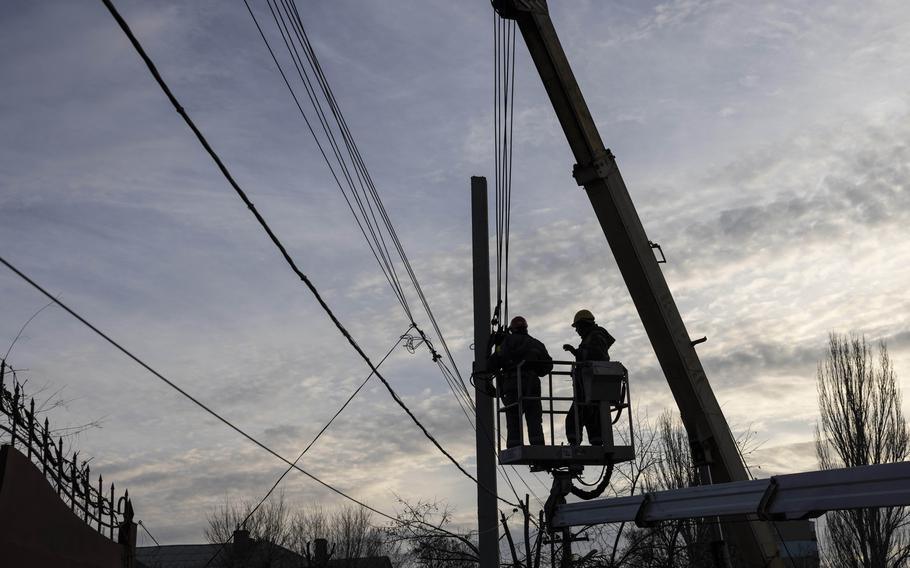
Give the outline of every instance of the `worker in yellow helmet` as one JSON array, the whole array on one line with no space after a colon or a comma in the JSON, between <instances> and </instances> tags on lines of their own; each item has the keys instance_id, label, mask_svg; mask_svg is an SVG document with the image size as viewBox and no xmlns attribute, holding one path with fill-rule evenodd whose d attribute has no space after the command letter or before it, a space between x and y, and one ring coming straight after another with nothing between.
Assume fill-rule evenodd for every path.
<instances>
[{"instance_id":1,"label":"worker in yellow helmet","mask_svg":"<svg viewBox=\"0 0 910 568\"><path fill-rule=\"evenodd\" d=\"M563 349L573 354L577 363L583 363L591 361L610 361L609 348L616 342L606 329L596 324L594 314L586 309L581 309L574 316L572 325L577 333L582 339L577 348L567 344L563 345ZM575 401L570 408L566 418L566 432L568 440L571 445L580 445L582 437L582 428L587 430L589 444L594 445L603 445L599 409L594 406L579 406L578 402L585 399L580 373L573 373L573 384L575 392Z\"/></svg>"}]
</instances>

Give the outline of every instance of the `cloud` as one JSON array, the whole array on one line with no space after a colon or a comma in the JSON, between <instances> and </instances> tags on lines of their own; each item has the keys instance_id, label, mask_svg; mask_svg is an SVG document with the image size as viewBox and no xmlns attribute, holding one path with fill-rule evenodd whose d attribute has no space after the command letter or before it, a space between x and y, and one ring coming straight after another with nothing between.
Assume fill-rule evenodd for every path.
<instances>
[{"instance_id":1,"label":"cloud","mask_svg":"<svg viewBox=\"0 0 910 568\"><path fill-rule=\"evenodd\" d=\"M910 364L910 337L898 314L907 312L907 143L906 6L884 1L859 12L848 4L694 2L553 4L553 15L594 117L615 152L649 237L662 244L669 263L661 266L692 337L710 338L697 348L729 422L756 428L773 451L758 454L766 472L813 467L805 445L814 419L814 366L830 330L857 330L888 339L896 362ZM154 85L103 9L74 9L64 2L36 5L17 1L0 7L1 62L0 131L0 252L195 396L289 457L295 458L369 372L248 215ZM465 380L469 374L473 334L468 177L491 172L489 6L408 2L365 6L346 1L305 7L312 39ZM145 5L126 2L122 8L179 96L359 345L377 362L410 323L379 274L242 6L222 3ZM36 380L67 387L76 402L51 417L62 426L105 415L104 428L86 432L77 443L105 478L131 490L139 515L163 542L198 542L209 510L230 498L256 499L283 470L282 464L205 415L55 309L35 320L14 353ZM630 369L635 406L657 412L674 404L637 313L586 198L570 177L572 158L529 57L519 49L509 308L524 315L555 357L562 343L578 341L568 322L577 308L590 308L618 339L612 353ZM445 499L455 505L464 527L473 524L474 488L419 432L374 378L303 459L307 470L372 505L393 510L396 496ZM474 433L425 348L412 355L399 346L381 370L429 430L466 467L473 468ZM10 337L44 301L8 274L0 277L0 337ZM283 486L291 503L342 503L341 498L296 474ZM435 334L406 284L418 323ZM539 494L547 491L520 470Z\"/></svg>"}]
</instances>

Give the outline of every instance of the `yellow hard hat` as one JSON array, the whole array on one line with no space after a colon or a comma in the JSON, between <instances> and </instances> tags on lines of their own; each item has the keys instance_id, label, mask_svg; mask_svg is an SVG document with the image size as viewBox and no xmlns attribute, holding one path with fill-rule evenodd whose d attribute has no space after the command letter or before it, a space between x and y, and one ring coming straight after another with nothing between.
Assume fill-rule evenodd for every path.
<instances>
[{"instance_id":1,"label":"yellow hard hat","mask_svg":"<svg viewBox=\"0 0 910 568\"><path fill-rule=\"evenodd\" d=\"M581 309L575 314L572 325L574 327L581 321L585 321L593 323L595 320L595 318L591 311L585 309Z\"/></svg>"}]
</instances>

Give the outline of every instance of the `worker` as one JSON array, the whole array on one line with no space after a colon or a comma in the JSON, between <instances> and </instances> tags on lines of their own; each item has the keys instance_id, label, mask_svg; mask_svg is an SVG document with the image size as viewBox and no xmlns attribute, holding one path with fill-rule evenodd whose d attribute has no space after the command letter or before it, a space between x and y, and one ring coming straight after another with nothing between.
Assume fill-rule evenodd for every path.
<instances>
[{"instance_id":1,"label":"worker","mask_svg":"<svg viewBox=\"0 0 910 568\"><path fill-rule=\"evenodd\" d=\"M566 434L570 445L580 445L582 437L582 429L586 429L590 445L603 445L599 407L594 404L584 404L585 397L579 365L576 365L573 375L574 401L569 410L566 419ZM582 340L577 348L567 344L563 345L563 349L573 354L578 364L594 361L610 361L609 348L616 342L606 329L596 324L594 314L586 309L581 309L574 316L572 325Z\"/></svg>"},{"instance_id":2,"label":"worker","mask_svg":"<svg viewBox=\"0 0 910 568\"><path fill-rule=\"evenodd\" d=\"M495 349L488 362L490 371L498 373L498 393L506 407L507 447L520 445L522 423L519 406L519 374L521 379L520 384L521 403L520 407L524 414L528 432L529 445L541 445L545 443L542 424L541 385L540 377L548 374L553 368L552 360L544 344L528 334L528 323L524 317L516 316L511 320L507 332L499 332L494 338Z\"/></svg>"}]
</instances>

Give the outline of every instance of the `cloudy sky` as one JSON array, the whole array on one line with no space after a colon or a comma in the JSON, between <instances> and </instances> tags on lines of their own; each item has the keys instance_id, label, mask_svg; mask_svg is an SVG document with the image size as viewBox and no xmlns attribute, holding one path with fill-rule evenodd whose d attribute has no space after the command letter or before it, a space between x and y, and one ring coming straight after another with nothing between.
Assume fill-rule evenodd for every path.
<instances>
[{"instance_id":1,"label":"cloudy sky","mask_svg":"<svg viewBox=\"0 0 910 568\"><path fill-rule=\"evenodd\" d=\"M812 430L816 418L815 369L829 332L859 332L888 341L903 387L910 387L910 250L908 240L910 152L910 5L903 1L551 1L551 13L602 136L615 154L650 238L660 243L669 261L663 268L691 335L709 339L697 349L733 429L755 430L764 447L752 456L762 475L813 469ZM168 103L100 1L7 1L0 10L0 253L167 376L287 456L295 456L369 372L277 253ZM487 2L306 0L297 4L321 62L463 374L472 360L469 176L492 176L492 15ZM358 342L378 360L408 325L350 215L241 1L121 1L117 4L190 114ZM61 388L69 403L51 417L60 426L100 419L102 427L84 433L76 444L105 478L131 490L138 514L162 542L200 542L206 514L227 499L256 499L284 467L187 402L55 307L34 319L9 356L34 387ZM618 339L612 354L629 368L638 412L655 417L673 401L587 199L570 176L573 160L522 44L518 44L510 302L554 353L574 337L568 323L577 308L588 306ZM314 474L379 508L391 511L401 498L447 501L465 523L472 519L475 488L427 442L377 382L365 389L301 463ZM460 461L473 469L474 435L429 355L398 349L382 369L427 426ZM0 352L45 300L12 274L0 271ZM283 485L292 503L340 504L338 497L296 474ZM541 498L546 481L522 475Z\"/></svg>"}]
</instances>

